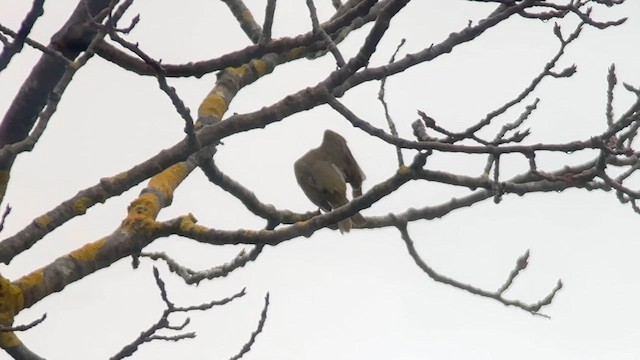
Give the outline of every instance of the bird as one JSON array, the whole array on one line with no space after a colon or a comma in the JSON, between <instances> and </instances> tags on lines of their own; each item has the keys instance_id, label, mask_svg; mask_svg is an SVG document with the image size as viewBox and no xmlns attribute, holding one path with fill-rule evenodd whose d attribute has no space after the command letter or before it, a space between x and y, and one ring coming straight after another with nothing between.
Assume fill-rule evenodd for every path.
<instances>
[{"instance_id":1,"label":"bird","mask_svg":"<svg viewBox=\"0 0 640 360\"><path fill-rule=\"evenodd\" d=\"M362 195L362 184L366 177L364 173L353 156L344 138L334 131L327 129L324 133L321 145L317 148L312 149L294 162L294 172L299 185L309 200L322 210L328 212L348 203L346 183L351 184L352 194L354 198ZM349 218L340 221L337 226L342 234L350 231L354 224L363 225L366 221L360 213L356 213Z\"/></svg>"}]
</instances>

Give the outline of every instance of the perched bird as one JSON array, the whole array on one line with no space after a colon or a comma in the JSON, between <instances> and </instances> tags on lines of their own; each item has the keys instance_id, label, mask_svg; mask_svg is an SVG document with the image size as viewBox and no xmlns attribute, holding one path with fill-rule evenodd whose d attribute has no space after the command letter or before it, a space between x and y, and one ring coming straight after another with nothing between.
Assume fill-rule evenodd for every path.
<instances>
[{"instance_id":1,"label":"perched bird","mask_svg":"<svg viewBox=\"0 0 640 360\"><path fill-rule=\"evenodd\" d=\"M321 146L309 151L294 163L294 171L298 183L307 197L323 211L328 212L348 203L346 195L346 183L351 184L353 197L362 196L362 183L366 178L348 147L345 139L335 131L325 130ZM339 222L338 226L341 233L348 232L352 227L352 222L358 225L363 225L366 221L361 214L357 213L351 217Z\"/></svg>"}]
</instances>

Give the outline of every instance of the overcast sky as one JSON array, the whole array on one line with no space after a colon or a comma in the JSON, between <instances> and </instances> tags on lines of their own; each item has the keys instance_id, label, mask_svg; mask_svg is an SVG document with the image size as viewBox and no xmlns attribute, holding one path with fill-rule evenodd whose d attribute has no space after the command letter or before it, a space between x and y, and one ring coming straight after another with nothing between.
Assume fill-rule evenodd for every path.
<instances>
[{"instance_id":1,"label":"overcast sky","mask_svg":"<svg viewBox=\"0 0 640 360\"><path fill-rule=\"evenodd\" d=\"M179 342L145 344L134 359L226 359L238 352L256 326L266 291L272 295L266 327L245 359L640 359L640 287L637 230L639 216L609 193L573 190L560 193L505 196L499 205L486 201L436 220L411 223L409 229L424 260L442 274L492 291L501 285L521 254L531 249L530 265L507 295L529 303L542 299L561 278L565 285L552 305L543 310L550 320L432 281L413 263L396 229L355 230L345 236L328 229L266 249L257 260L227 277L190 287L166 271L166 265L145 259L136 271L127 258L62 290L19 314L15 323L27 323L47 312L47 321L19 336L33 351L49 359L107 359L159 318L163 308L150 268L159 266L171 297L181 306L227 297L246 286L248 294L223 307L189 315L198 338ZM96 57L76 75L42 139L31 153L22 154L14 165L5 202L14 206L1 237L11 236L40 215L101 179L125 170L183 139L183 122L153 77L143 78ZM411 125L420 109L451 130L463 130L522 91L557 51L559 44L552 32L553 23L515 17L449 53L388 80L386 97L400 135L412 139ZM619 81L640 86L640 2L632 1L615 9L597 8L593 15L598 21L630 16L625 25L602 31L587 27L560 62L560 69L575 63L579 70L571 79L546 79L536 92L483 134L490 134L518 116L537 96L542 100L526 126L533 130L529 142L557 143L584 139L605 130L606 78L608 67L615 62ZM292 163L309 149L318 145L325 128L342 133L367 176L364 191L396 172L396 150L354 128L326 105L261 129L225 139L215 158L222 170L254 191L261 201L299 212L315 209L296 184ZM251 44L221 1L178 2L137 0L125 18L141 13L141 21L129 38L162 63L182 63L213 58ZM421 50L491 13L495 5L461 1L413 1L395 18L370 64L379 66L387 61L402 37L408 39L399 56ZM7 266L0 267L3 276L16 279L85 244L111 233L125 217L127 205L137 196L145 182L56 230ZM249 213L240 202L213 185L196 169L177 191L172 205L160 212L159 221L193 212L202 225L220 229L263 228L265 222ZM238 94L227 114L258 110L299 89L318 83L336 66L332 56L311 61L304 59L285 65ZM366 216L383 215L413 207L439 204L471 190L422 182L409 184L362 213ZM204 269L230 261L243 247L237 246L214 247L175 237L155 241L147 250L166 252L187 267ZM4 113L40 54L27 46L0 75L0 113ZM378 127L386 128L384 113L376 98L379 82L353 89L342 100L358 115ZM311 29L304 1L280 0L272 36L293 36ZM76 2L49 2L30 36L44 44L67 19ZM428 168L476 176L483 171L485 156L437 156L429 160ZM214 73L201 78L169 79L192 112L215 83ZM0 23L16 30L30 3L0 0ZM592 159L594 152L537 157L546 172ZM505 179L528 169L523 157L506 157L500 172ZM340 47L346 58L356 54L368 27L351 35ZM619 86L613 106L620 115L634 99ZM246 0L260 25L266 1ZM331 1L316 1L322 22L331 16ZM561 27L566 35L577 25L576 16L567 16Z\"/></svg>"}]
</instances>

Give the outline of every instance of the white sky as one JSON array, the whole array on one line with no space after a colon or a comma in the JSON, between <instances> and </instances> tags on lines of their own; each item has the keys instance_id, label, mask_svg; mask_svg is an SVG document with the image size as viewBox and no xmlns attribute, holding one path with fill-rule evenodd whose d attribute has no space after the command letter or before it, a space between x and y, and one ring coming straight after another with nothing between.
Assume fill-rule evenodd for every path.
<instances>
[{"instance_id":1,"label":"white sky","mask_svg":"<svg viewBox=\"0 0 640 360\"><path fill-rule=\"evenodd\" d=\"M500 286L520 255L531 248L530 264L507 296L533 303L546 295L560 277L566 285L545 311L551 321L432 281L411 260L397 230L356 230L346 236L324 229L309 239L297 239L265 250L256 261L224 278L204 283L196 288L185 285L158 263L172 299L181 306L226 297L246 286L248 294L226 306L192 315L188 331L198 331L196 340L146 344L135 354L135 359L226 359L238 352L256 326L266 291L272 294L266 327L245 359L640 359L640 286L636 226L639 216L609 193L573 190L560 193L506 196L498 206L489 201L453 213L440 220L415 222L408 227L424 260L442 274L491 290ZM5 200L14 207L1 238L15 234L33 219L84 188L135 165L183 138L183 122L153 78L142 78L96 57L78 73L35 151L18 157ZM559 43L552 33L553 23L514 18L447 54L388 80L387 99L400 134L411 139L411 125L419 108L453 131L465 128L519 93L555 53ZM15 323L26 323L47 312L47 321L20 336L33 351L49 359L107 359L155 321L163 311L148 259L135 271L127 258L64 289L19 314ZM636 35L640 33L640 2L629 1L618 9L597 8L594 17L602 21L631 16L625 26L601 31L588 28L568 50L558 69L576 63L579 71L572 79L545 80L536 93L500 119L492 131L515 118L537 96L542 100L525 127L532 127L530 142L562 142L586 138L605 129L606 76L609 65L615 62L619 81L640 86L640 50ZM319 144L323 130L330 127L344 135L367 176L365 190L395 173L395 150L357 130L328 107L320 107L259 130L227 138L215 158L222 170L254 191L261 201L300 212L314 209L295 182L291 164L306 151ZM147 53L169 64L213 58L250 44L221 1L165 2L138 0L125 18L141 13L141 21L131 36ZM455 1L412 1L393 21L371 64L385 64L402 37L408 40L400 55L422 49L490 13L495 5ZM0 271L13 280L88 242L113 232L125 215L143 184L63 226ZM265 222L251 215L233 197L209 184L200 171L195 171L176 192L172 206L160 212L160 221L193 212L202 225L226 229L263 227ZM284 66L239 93L227 114L253 111L324 78L336 66L330 55L314 61L304 59ZM408 185L362 213L377 216L441 202L470 191L422 182ZM201 270L229 261L242 247L213 247L174 237L153 242L148 251L165 251L186 266ZM0 76L0 113L4 114L16 92L40 54L27 47ZM280 0L272 36L294 36L311 28L304 1ZM342 99L355 113L379 127L387 126L377 97L378 82L352 90ZM48 2L31 36L44 44L68 17L76 2ZM193 113L216 79L213 74L204 77L169 80ZM429 168L477 176L485 165L484 156L436 156L429 160ZM16 30L30 3L0 0L0 23ZM541 168L548 171L589 160L594 153L538 156ZM367 31L359 30L340 46L345 58L355 54ZM512 156L501 170L505 179L527 168L523 157ZM614 105L619 115L633 99L620 87ZM246 0L260 24L266 1ZM323 21L331 15L330 1L315 1ZM565 35L577 24L574 16L562 22Z\"/></svg>"}]
</instances>

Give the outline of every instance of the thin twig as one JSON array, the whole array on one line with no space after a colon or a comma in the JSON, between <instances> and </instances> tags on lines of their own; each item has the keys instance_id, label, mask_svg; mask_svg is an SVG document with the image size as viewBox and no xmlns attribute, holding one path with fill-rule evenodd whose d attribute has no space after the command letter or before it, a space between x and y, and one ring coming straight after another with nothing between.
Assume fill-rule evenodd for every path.
<instances>
[{"instance_id":1,"label":"thin twig","mask_svg":"<svg viewBox=\"0 0 640 360\"><path fill-rule=\"evenodd\" d=\"M245 343L239 353L230 358L230 360L238 360L248 352L250 351L252 345L254 344L257 337L263 330L267 318L267 314L269 303L269 292L265 296L265 303L263 308L261 312L260 319L258 323L257 327L252 333L247 343Z\"/></svg>"},{"instance_id":2,"label":"thin twig","mask_svg":"<svg viewBox=\"0 0 640 360\"><path fill-rule=\"evenodd\" d=\"M0 54L0 71L5 69L13 56L21 51L29 33L33 27L36 21L44 12L43 8L44 0L34 0L31 8L25 17L18 31L15 35L12 43L6 45Z\"/></svg>"},{"instance_id":3,"label":"thin twig","mask_svg":"<svg viewBox=\"0 0 640 360\"><path fill-rule=\"evenodd\" d=\"M72 60L67 59L62 53L46 46L28 37L24 37L24 43L40 51L45 54L55 57L59 59L68 65L72 64ZM0 32L8 35L15 39L18 39L18 34L12 30L0 24Z\"/></svg>"},{"instance_id":4,"label":"thin twig","mask_svg":"<svg viewBox=\"0 0 640 360\"><path fill-rule=\"evenodd\" d=\"M208 310L215 306L224 305L246 294L244 289L237 293L221 300L216 300L202 304L183 307L179 307L169 300L165 284L161 278L158 269L154 266L153 272L157 287L159 288L161 299L165 305L165 309L162 314L159 320L142 333L133 341L125 346L116 354L109 359L113 360L117 360L125 358L134 354L142 344L157 340L168 341L177 341L190 338L195 338L196 334L192 332L181 333L173 336L156 335L157 332L163 329L177 331L182 331L190 323L190 319L186 318L182 323L176 325L172 325L169 319L169 315L180 312L188 312L196 310L201 311Z\"/></svg>"},{"instance_id":5,"label":"thin twig","mask_svg":"<svg viewBox=\"0 0 640 360\"><path fill-rule=\"evenodd\" d=\"M259 42L262 31L260 27L255 21L253 16L250 10L246 6L242 0L222 0L228 7L238 22L241 28L253 43L256 44Z\"/></svg>"},{"instance_id":6,"label":"thin twig","mask_svg":"<svg viewBox=\"0 0 640 360\"><path fill-rule=\"evenodd\" d=\"M510 143L518 143L524 140L530 134L530 130L526 128L523 132L518 131L512 136L508 138L505 138L507 132L519 128L530 116L537 107L540 100L537 97L532 104L525 107L525 111L513 122L505 124L496 135L490 143L494 145L500 145ZM484 169L483 174L488 175L491 169L495 159L495 155L489 155Z\"/></svg>"},{"instance_id":7,"label":"thin twig","mask_svg":"<svg viewBox=\"0 0 640 360\"><path fill-rule=\"evenodd\" d=\"M112 29L107 29L111 38L119 44L133 52L138 56L156 71L156 76L160 89L168 96L176 110L185 122L185 126L184 130L191 145L194 150L200 150L200 145L195 133L194 121L191 115L190 109L186 106L173 87L169 86L166 79L165 72L160 62L152 58L139 48L137 44L130 43L121 37Z\"/></svg>"},{"instance_id":8,"label":"thin twig","mask_svg":"<svg viewBox=\"0 0 640 360\"><path fill-rule=\"evenodd\" d=\"M533 304L526 304L517 300L511 300L503 298L502 294L511 284L516 275L525 267L522 261L522 256L518 261L514 270L512 270L506 283L495 292L490 292L458 281L439 274L422 260L416 250L408 232L406 222L398 220L396 226L400 232L403 239L411 256L415 262L428 276L434 280L477 295L493 299L507 306L514 306L535 315L548 318L548 316L539 312L543 306L550 305L557 293L563 285L560 279L554 288L545 298Z\"/></svg>"},{"instance_id":9,"label":"thin twig","mask_svg":"<svg viewBox=\"0 0 640 360\"><path fill-rule=\"evenodd\" d=\"M385 88L387 77L381 78L380 88L378 94L378 99L382 104L386 119L392 136L398 137L398 133L394 122L390 115L387 103L385 99ZM403 38L392 55L388 63L393 63L397 54L406 41L407 40ZM399 167L404 166L404 162L402 154L400 147L396 146L396 153Z\"/></svg>"},{"instance_id":10,"label":"thin twig","mask_svg":"<svg viewBox=\"0 0 640 360\"><path fill-rule=\"evenodd\" d=\"M7 204L4 212L2 215L0 222L0 232L4 229L4 225L6 220L8 216L11 212L12 208L11 208L10 204Z\"/></svg>"},{"instance_id":11,"label":"thin twig","mask_svg":"<svg viewBox=\"0 0 640 360\"><path fill-rule=\"evenodd\" d=\"M36 326L43 322L47 318L47 314L45 313L39 318L35 320L30 323L22 325L6 326L0 325L0 332L8 332L25 331L31 329Z\"/></svg>"},{"instance_id":12,"label":"thin twig","mask_svg":"<svg viewBox=\"0 0 640 360\"><path fill-rule=\"evenodd\" d=\"M246 208L254 214L269 221L286 224L307 220L318 214L315 212L301 214L297 214L289 210L282 210L276 209L273 205L264 203L259 200L255 193L224 173L216 165L212 159L208 159L200 162L199 166L210 182L215 184L241 201Z\"/></svg>"},{"instance_id":13,"label":"thin twig","mask_svg":"<svg viewBox=\"0 0 640 360\"><path fill-rule=\"evenodd\" d=\"M243 249L232 261L203 271L196 271L183 266L163 252L149 253L143 252L139 255L142 257L147 257L154 260L162 260L166 262L170 271L175 273L181 277L188 284L198 284L205 279L210 280L216 278L229 276L228 275L233 271L244 266L249 262L255 260L261 252L265 245L257 245L247 252Z\"/></svg>"},{"instance_id":14,"label":"thin twig","mask_svg":"<svg viewBox=\"0 0 640 360\"><path fill-rule=\"evenodd\" d=\"M23 140L13 144L5 145L0 151L0 162L4 162L7 157L14 157L18 154L24 152L31 151L45 130L50 119L55 113L62 96L78 70L82 68L94 55L96 46L101 42L106 34L106 30L101 28L95 36L85 51L73 62L66 60L67 64L67 69L58 82L50 94L45 108L40 113L37 124L29 135ZM129 0L120 5L113 15L107 22L111 24L115 25L133 1ZM112 2L111 6L115 6L115 2Z\"/></svg>"},{"instance_id":15,"label":"thin twig","mask_svg":"<svg viewBox=\"0 0 640 360\"><path fill-rule=\"evenodd\" d=\"M306 3L309 10L312 23L313 32L324 40L326 45L329 50L333 55L336 60L336 63L339 68L343 67L346 63L344 58L331 38L324 30L320 25L317 15L317 12L313 0L306 0Z\"/></svg>"},{"instance_id":16,"label":"thin twig","mask_svg":"<svg viewBox=\"0 0 640 360\"><path fill-rule=\"evenodd\" d=\"M265 44L271 40L271 36L274 17L275 10L276 6L276 0L268 0L267 5L265 11L265 17L259 42L259 44Z\"/></svg>"},{"instance_id":17,"label":"thin twig","mask_svg":"<svg viewBox=\"0 0 640 360\"><path fill-rule=\"evenodd\" d=\"M614 88L617 82L615 71L615 64L612 64L609 69L607 79L607 96L606 113L607 125L610 126L613 124L613 99L614 95L613 94Z\"/></svg>"}]
</instances>

